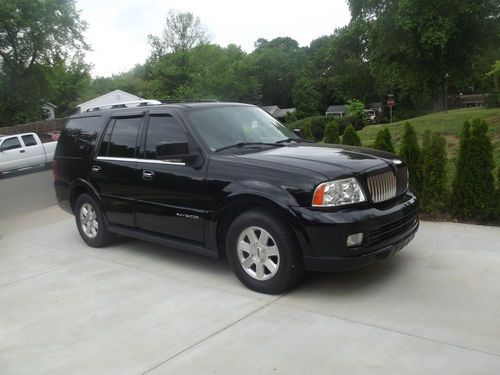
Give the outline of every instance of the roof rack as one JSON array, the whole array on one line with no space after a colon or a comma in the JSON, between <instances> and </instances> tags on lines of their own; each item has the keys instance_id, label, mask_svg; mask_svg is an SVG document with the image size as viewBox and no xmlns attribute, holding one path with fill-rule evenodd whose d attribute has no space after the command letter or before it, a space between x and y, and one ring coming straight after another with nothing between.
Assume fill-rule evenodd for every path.
<instances>
[{"instance_id":1,"label":"roof rack","mask_svg":"<svg viewBox=\"0 0 500 375\"><path fill-rule=\"evenodd\" d=\"M99 106L90 108L89 108L84 112L99 111L97 110L107 109L126 108L133 107L153 105L158 105L163 103L157 100L143 99L142 100L122 102L113 103Z\"/></svg>"},{"instance_id":2,"label":"roof rack","mask_svg":"<svg viewBox=\"0 0 500 375\"><path fill-rule=\"evenodd\" d=\"M218 100L214 99L160 99L161 103L165 104L184 103L203 103L218 102Z\"/></svg>"}]
</instances>

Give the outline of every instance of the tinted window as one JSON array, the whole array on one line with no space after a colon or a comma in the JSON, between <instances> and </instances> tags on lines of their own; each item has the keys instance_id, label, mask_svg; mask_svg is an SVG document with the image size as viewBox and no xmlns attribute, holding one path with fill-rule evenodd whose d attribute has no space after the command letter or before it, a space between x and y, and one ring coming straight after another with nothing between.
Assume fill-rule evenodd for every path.
<instances>
[{"instance_id":1,"label":"tinted window","mask_svg":"<svg viewBox=\"0 0 500 375\"><path fill-rule=\"evenodd\" d=\"M62 134L57 146L57 154L64 156L77 157L83 157L90 146L94 144L99 130L102 125L102 120L100 116L94 116L92 117L76 118L69 120Z\"/></svg>"},{"instance_id":2,"label":"tinted window","mask_svg":"<svg viewBox=\"0 0 500 375\"><path fill-rule=\"evenodd\" d=\"M213 150L226 146L242 142L267 142L272 143L285 140L288 138L296 139L298 137L278 121L260 108L248 106L233 106L229 107L213 107L189 112L189 116L194 127L205 143Z\"/></svg>"},{"instance_id":3,"label":"tinted window","mask_svg":"<svg viewBox=\"0 0 500 375\"><path fill-rule=\"evenodd\" d=\"M20 142L18 138L16 137L11 137L13 138L9 138L4 141L1 146L3 150L8 150L20 148L22 147Z\"/></svg>"},{"instance_id":4,"label":"tinted window","mask_svg":"<svg viewBox=\"0 0 500 375\"><path fill-rule=\"evenodd\" d=\"M23 135L22 138L24 143L26 147L37 145L37 143L33 135Z\"/></svg>"},{"instance_id":5,"label":"tinted window","mask_svg":"<svg viewBox=\"0 0 500 375\"><path fill-rule=\"evenodd\" d=\"M116 119L111 119L109 124L106 129L105 133L102 139L99 149L98 156L107 156L108 154L109 145L113 128L115 124Z\"/></svg>"},{"instance_id":6,"label":"tinted window","mask_svg":"<svg viewBox=\"0 0 500 375\"><path fill-rule=\"evenodd\" d=\"M148 130L146 141L146 159L156 159L156 147L159 142L175 143L187 143L187 138L179 124L175 118L171 116L152 116L149 121Z\"/></svg>"},{"instance_id":7,"label":"tinted window","mask_svg":"<svg viewBox=\"0 0 500 375\"><path fill-rule=\"evenodd\" d=\"M109 143L107 155L111 157L119 157L132 158L134 157L137 143L137 137L142 119L142 117L133 117L131 118L117 118L113 127Z\"/></svg>"}]
</instances>

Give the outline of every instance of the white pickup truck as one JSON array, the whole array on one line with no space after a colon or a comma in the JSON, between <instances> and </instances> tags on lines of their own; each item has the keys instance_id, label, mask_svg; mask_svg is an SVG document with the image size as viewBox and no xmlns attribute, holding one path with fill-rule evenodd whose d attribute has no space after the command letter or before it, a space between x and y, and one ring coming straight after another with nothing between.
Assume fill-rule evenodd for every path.
<instances>
[{"instance_id":1,"label":"white pickup truck","mask_svg":"<svg viewBox=\"0 0 500 375\"><path fill-rule=\"evenodd\" d=\"M39 137L36 133L25 133L13 135L5 136L0 136L0 175L6 172L31 167L50 164L53 159L57 141L42 143Z\"/></svg>"}]
</instances>

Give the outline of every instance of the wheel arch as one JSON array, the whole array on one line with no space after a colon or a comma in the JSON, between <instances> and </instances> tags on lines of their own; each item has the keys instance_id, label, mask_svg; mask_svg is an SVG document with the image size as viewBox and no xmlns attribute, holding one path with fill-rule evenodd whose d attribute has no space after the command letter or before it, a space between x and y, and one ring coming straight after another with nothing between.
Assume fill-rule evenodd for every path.
<instances>
[{"instance_id":1,"label":"wheel arch","mask_svg":"<svg viewBox=\"0 0 500 375\"><path fill-rule=\"evenodd\" d=\"M297 241L300 249L303 252L308 245L305 234L300 226L299 219L291 209L285 205L281 205L269 197L250 193L235 195L217 210L213 217L212 226L210 233L210 240L217 248L220 254L225 254L226 250L226 240L227 232L234 219L246 211L250 210L261 209L270 212L285 222L289 226Z\"/></svg>"}]
</instances>

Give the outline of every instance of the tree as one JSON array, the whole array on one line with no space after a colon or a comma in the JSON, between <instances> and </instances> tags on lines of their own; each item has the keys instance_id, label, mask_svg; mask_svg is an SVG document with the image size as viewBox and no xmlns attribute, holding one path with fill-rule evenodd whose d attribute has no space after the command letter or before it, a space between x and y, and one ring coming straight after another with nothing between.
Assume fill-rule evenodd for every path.
<instances>
[{"instance_id":1,"label":"tree","mask_svg":"<svg viewBox=\"0 0 500 375\"><path fill-rule=\"evenodd\" d=\"M488 124L483 120L475 119L471 125L466 120L461 134L459 152L456 167L456 175L452 185L452 197L451 201L454 213L460 218L468 220L473 219L483 221L491 220L495 216L496 206L496 202L495 183L493 175L494 166L491 141L488 135Z\"/></svg>"},{"instance_id":2,"label":"tree","mask_svg":"<svg viewBox=\"0 0 500 375\"><path fill-rule=\"evenodd\" d=\"M351 22L356 22L365 30L366 50L365 58L369 62L370 70L377 78L377 84L382 91L396 93L400 105L420 109L424 106L430 106L436 98L442 97L443 76L449 72L450 92L470 85L472 77L483 76L488 70L483 70L494 62L495 54L489 54L500 45L500 14L497 0L432 0L410 1L375 0L348 0L352 17ZM482 61L485 56L489 61Z\"/></svg>"},{"instance_id":3,"label":"tree","mask_svg":"<svg viewBox=\"0 0 500 375\"><path fill-rule=\"evenodd\" d=\"M345 130L342 139L342 144L346 145L361 146L361 141L355 129L352 125L349 125Z\"/></svg>"},{"instance_id":4,"label":"tree","mask_svg":"<svg viewBox=\"0 0 500 375\"><path fill-rule=\"evenodd\" d=\"M90 66L84 62L83 55L78 54L70 58L64 59L61 57L55 57L52 65L47 68L47 85L46 90L47 94L46 99L52 103L57 104L56 113L56 117L64 117L71 113L82 98L90 92L91 81L90 72Z\"/></svg>"},{"instance_id":5,"label":"tree","mask_svg":"<svg viewBox=\"0 0 500 375\"><path fill-rule=\"evenodd\" d=\"M409 184L412 189L417 192L420 192L422 187L422 167L421 163L422 161L421 150L419 146L416 133L413 127L408 122L405 124L402 142L399 155L403 161L405 161L408 167L409 175Z\"/></svg>"},{"instance_id":6,"label":"tree","mask_svg":"<svg viewBox=\"0 0 500 375\"><path fill-rule=\"evenodd\" d=\"M325 143L336 144L340 144L340 141L339 128L336 122L334 121L330 121L332 122L327 123L325 127L325 132L324 141Z\"/></svg>"},{"instance_id":7,"label":"tree","mask_svg":"<svg viewBox=\"0 0 500 375\"><path fill-rule=\"evenodd\" d=\"M40 107L40 101L47 98L45 94L47 83L47 67L51 65L56 57L65 58L71 54L88 48L84 40L83 33L86 27L86 23L80 19L73 0L43 1L0 0L0 116L3 124L12 124L39 119L41 114Z\"/></svg>"},{"instance_id":8,"label":"tree","mask_svg":"<svg viewBox=\"0 0 500 375\"><path fill-rule=\"evenodd\" d=\"M377 133L374 148L385 151L389 152L394 153L394 148L392 142L391 134L388 128L383 128L385 129L380 129Z\"/></svg>"},{"instance_id":9,"label":"tree","mask_svg":"<svg viewBox=\"0 0 500 375\"><path fill-rule=\"evenodd\" d=\"M276 38L270 41L263 39L259 39L256 44L256 49L247 57L252 65L261 88L261 98L260 100L262 105L277 105L281 108L288 108L292 106L292 90L299 76L306 59L305 51L299 47L298 42L288 37L286 38Z\"/></svg>"},{"instance_id":10,"label":"tree","mask_svg":"<svg viewBox=\"0 0 500 375\"><path fill-rule=\"evenodd\" d=\"M209 42L209 37L207 32L202 25L200 18L189 12L179 12L172 9L167 12L165 26L161 36L148 35L149 41L153 49L153 57L159 58L170 52L185 52L199 45L205 44Z\"/></svg>"},{"instance_id":11,"label":"tree","mask_svg":"<svg viewBox=\"0 0 500 375\"><path fill-rule=\"evenodd\" d=\"M423 152L423 187L421 192L422 208L426 211L432 213L440 211L445 205L448 197L446 185L446 165L447 161L446 148L446 140L442 135L436 132L432 132L428 141L425 145Z\"/></svg>"}]
</instances>

